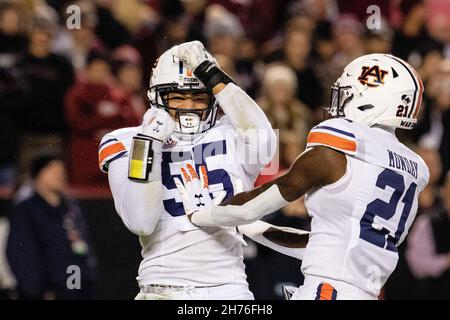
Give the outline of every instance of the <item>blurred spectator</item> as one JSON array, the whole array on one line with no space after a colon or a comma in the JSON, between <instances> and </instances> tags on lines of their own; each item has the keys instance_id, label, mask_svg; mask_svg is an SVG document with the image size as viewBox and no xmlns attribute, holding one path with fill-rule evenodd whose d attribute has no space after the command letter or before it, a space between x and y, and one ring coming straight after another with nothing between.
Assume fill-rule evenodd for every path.
<instances>
[{"instance_id":1,"label":"blurred spectator","mask_svg":"<svg viewBox=\"0 0 450 320\"><path fill-rule=\"evenodd\" d=\"M428 184L422 192L419 197L419 206L418 213L420 214L426 211L433 210L438 206L440 201L439 186L439 181L442 174L442 165L439 153L437 150L431 149L422 148L418 148L416 151L418 155L422 157L428 167L430 172L430 176Z\"/></svg>"},{"instance_id":2,"label":"blurred spectator","mask_svg":"<svg viewBox=\"0 0 450 320\"><path fill-rule=\"evenodd\" d=\"M116 18L132 33L136 32L142 26L147 24L151 24L155 25L159 23L159 16L156 10L143 1L141 0L115 0L112 4L112 10ZM195 4L205 2L205 0L191 1Z\"/></svg>"},{"instance_id":3,"label":"blurred spectator","mask_svg":"<svg viewBox=\"0 0 450 320\"><path fill-rule=\"evenodd\" d=\"M249 38L244 38L240 40L239 47L239 51L238 58L235 60L236 78L235 78L241 88L247 92L252 98L255 98L259 90L260 86L260 80L258 76L258 69L263 69L264 67L258 59L258 49L255 42Z\"/></svg>"},{"instance_id":4,"label":"blurred spectator","mask_svg":"<svg viewBox=\"0 0 450 320\"><path fill-rule=\"evenodd\" d=\"M181 2L186 13L185 13L189 21L189 27L190 25L189 34L189 39L194 39L202 41L205 41L204 30L205 17L206 13L205 10L207 5L212 1L210 0L181 0Z\"/></svg>"},{"instance_id":5,"label":"blurred spectator","mask_svg":"<svg viewBox=\"0 0 450 320\"><path fill-rule=\"evenodd\" d=\"M237 59L238 48L240 39L244 36L244 30L238 18L221 6L222 5L210 5L206 10L205 16L204 33L208 42L208 48L212 54L222 54L232 59L233 61Z\"/></svg>"},{"instance_id":6,"label":"blurred spectator","mask_svg":"<svg viewBox=\"0 0 450 320\"><path fill-rule=\"evenodd\" d=\"M333 59L337 50L337 46L335 41L331 23L327 21L322 21L317 24L313 36L313 49L311 65L320 82L322 89L322 97L324 104L328 103L331 91L331 88L334 83L336 76L340 71L336 69ZM315 117L317 121L323 120L323 111L320 107L316 112Z\"/></svg>"},{"instance_id":7,"label":"blurred spectator","mask_svg":"<svg viewBox=\"0 0 450 320\"><path fill-rule=\"evenodd\" d=\"M58 21L58 14L53 7L48 4L46 0L30 0L26 1L12 1L21 7L21 9L25 15L27 20L31 20L37 17L47 20L51 20L52 22L57 23Z\"/></svg>"},{"instance_id":8,"label":"blurred spectator","mask_svg":"<svg viewBox=\"0 0 450 320\"><path fill-rule=\"evenodd\" d=\"M279 129L280 138L280 144L287 144L291 146L294 142L299 145L293 149L299 153L303 150L306 144L306 138L309 131L313 127L312 115L308 108L296 98L295 94L297 90L297 82L295 72L289 67L282 64L272 64L267 67L262 83L262 89L263 95L256 101L263 110L271 123L273 128ZM290 166L292 158L290 156L283 167L286 168Z\"/></svg>"},{"instance_id":9,"label":"blurred spectator","mask_svg":"<svg viewBox=\"0 0 450 320\"><path fill-rule=\"evenodd\" d=\"M415 223L410 234L408 244L406 255L407 260L415 276L420 279L424 279L422 285L420 299L450 299L450 172L448 172L445 184L442 190L442 205L420 216Z\"/></svg>"},{"instance_id":10,"label":"blurred spectator","mask_svg":"<svg viewBox=\"0 0 450 320\"><path fill-rule=\"evenodd\" d=\"M288 19L285 25L284 30L284 34L286 35L290 32L295 30L299 30L303 32L309 36L307 37L311 37L315 28L315 23L316 23L312 17L305 12L301 11L301 13L294 15Z\"/></svg>"},{"instance_id":11,"label":"blurred spectator","mask_svg":"<svg viewBox=\"0 0 450 320\"><path fill-rule=\"evenodd\" d=\"M402 22L400 28L395 32L392 45L392 53L397 56L407 61L415 67L420 66L424 57L429 51L437 49L441 51L443 46L437 41L431 38L425 26L426 11L422 0L401 0L400 9L402 16Z\"/></svg>"},{"instance_id":12,"label":"blurred spectator","mask_svg":"<svg viewBox=\"0 0 450 320\"><path fill-rule=\"evenodd\" d=\"M64 114L64 96L67 90L72 84L74 80L73 68L68 60L64 57L51 52L51 43L55 29L54 23L47 19L36 17L33 21L32 29L29 34L28 52L18 66L22 71L29 87L25 98L23 112L27 116L21 117L20 124L23 130L20 151L20 166L22 174L28 165L34 151L43 148L51 149L56 152L62 152L64 148L63 143L63 138L66 131L66 124Z\"/></svg>"},{"instance_id":13,"label":"blurred spectator","mask_svg":"<svg viewBox=\"0 0 450 320\"><path fill-rule=\"evenodd\" d=\"M149 82L150 71L155 62L157 57L174 45L190 40L190 35L192 28L190 20L186 15L185 9L182 3L178 0L173 0L169 1L159 1L160 19L159 25L148 24L144 25L136 32L132 41L133 45L137 48L143 58L144 84L147 86Z\"/></svg>"},{"instance_id":14,"label":"blurred spectator","mask_svg":"<svg viewBox=\"0 0 450 320\"><path fill-rule=\"evenodd\" d=\"M228 74L232 79L236 79L237 75L234 62L231 58L225 55L221 54L215 54L214 57L217 60L218 64L222 70ZM238 80L239 86L240 84Z\"/></svg>"},{"instance_id":15,"label":"blurred spectator","mask_svg":"<svg viewBox=\"0 0 450 320\"><path fill-rule=\"evenodd\" d=\"M21 299L84 299L93 298L95 293L96 262L89 242L83 214L77 204L64 196L66 185L66 173L64 163L60 157L46 153L33 159L30 170L34 191L33 195L15 205L10 218L10 229L7 248L7 255L12 271L16 278ZM79 266L80 288L69 288L67 283L77 283L68 279L73 273L68 266Z\"/></svg>"},{"instance_id":16,"label":"blurred spectator","mask_svg":"<svg viewBox=\"0 0 450 320\"><path fill-rule=\"evenodd\" d=\"M323 101L322 90L319 79L318 79L309 63L308 59L311 48L311 40L309 34L299 29L295 29L287 32L285 36L283 48L283 61L293 69L296 75L297 83L296 94L299 100L312 110L315 110L323 105Z\"/></svg>"},{"instance_id":17,"label":"blurred spectator","mask_svg":"<svg viewBox=\"0 0 450 320\"><path fill-rule=\"evenodd\" d=\"M271 180L288 169L294 160L305 149L307 135L313 124L313 117L311 111L302 103L297 99L295 95L297 83L295 74L291 68L283 64L275 63L268 66L264 75L262 85L262 96L257 99L258 104L266 114L273 128L278 130L279 138L279 158L278 160L279 172L274 175L261 174L254 185L260 185ZM272 163L267 166L275 165Z\"/></svg>"},{"instance_id":18,"label":"blurred spectator","mask_svg":"<svg viewBox=\"0 0 450 320\"><path fill-rule=\"evenodd\" d=\"M435 106L434 97L438 94L435 89L436 85L432 84L437 82L434 80L440 72L442 60L442 54L437 51L432 51L425 57L424 62L421 67L417 70L423 81L426 90L424 91L422 107L423 111L419 113L420 121L410 133L410 140L418 144L422 147L429 149L438 149L440 145L443 127L441 120L442 117L440 109Z\"/></svg>"},{"instance_id":19,"label":"blurred spectator","mask_svg":"<svg viewBox=\"0 0 450 320\"><path fill-rule=\"evenodd\" d=\"M365 49L366 53L391 53L391 44L393 35L393 31L389 26L386 20L382 19L381 22L381 29L368 29L365 33Z\"/></svg>"},{"instance_id":20,"label":"blurred spectator","mask_svg":"<svg viewBox=\"0 0 450 320\"><path fill-rule=\"evenodd\" d=\"M214 55L220 55L229 58L234 66L235 74L234 78L239 84L249 95L254 97L257 90L258 80L255 73L255 63L257 56L257 51L255 42L251 39L245 37L245 32L243 27L237 16L230 12L222 6L217 4L213 4L208 7L205 12L204 33L208 42L208 49Z\"/></svg>"},{"instance_id":21,"label":"blurred spectator","mask_svg":"<svg viewBox=\"0 0 450 320\"><path fill-rule=\"evenodd\" d=\"M127 100L137 118L141 119L148 107L146 92L142 86L142 66L141 68L142 61L139 52L131 46L122 46L113 51L113 73L117 79L115 90L118 90L117 94L118 96L123 95L123 99Z\"/></svg>"},{"instance_id":22,"label":"blurred spectator","mask_svg":"<svg viewBox=\"0 0 450 320\"><path fill-rule=\"evenodd\" d=\"M133 112L132 108L122 94L118 96L107 83L111 77L109 60L104 54L93 51L88 58L85 81L76 83L69 91L66 97L66 110L67 118L70 128L69 159L69 174L71 183L80 186L88 186L107 185L107 180L97 167L97 149L101 138L105 133L119 128L133 126L139 124L138 120Z\"/></svg>"},{"instance_id":23,"label":"blurred spectator","mask_svg":"<svg viewBox=\"0 0 450 320\"><path fill-rule=\"evenodd\" d=\"M337 0L338 7L340 12L344 14L351 14L357 17L361 21L367 18L367 8L372 5L377 5L380 9L380 14L386 18L389 18L390 10L390 4L394 1L386 0L375 0L377 1L371 0Z\"/></svg>"},{"instance_id":24,"label":"blurred spectator","mask_svg":"<svg viewBox=\"0 0 450 320\"><path fill-rule=\"evenodd\" d=\"M0 66L11 66L16 63L19 54L23 53L26 49L26 45L27 43L26 38L23 33L24 29L23 22L18 8L12 4L6 3L0 3Z\"/></svg>"},{"instance_id":25,"label":"blurred spectator","mask_svg":"<svg viewBox=\"0 0 450 320\"><path fill-rule=\"evenodd\" d=\"M443 45L443 52L446 58L450 58L450 1L446 0L428 0L425 2L426 6L426 19L427 29L431 37Z\"/></svg>"},{"instance_id":26,"label":"blurred spectator","mask_svg":"<svg viewBox=\"0 0 450 320\"><path fill-rule=\"evenodd\" d=\"M107 47L113 49L128 42L131 36L127 28L123 25L116 19L111 11L114 1L110 0L95 0L97 17L98 17L98 22L96 28L96 34L102 41Z\"/></svg>"},{"instance_id":27,"label":"blurred spectator","mask_svg":"<svg viewBox=\"0 0 450 320\"><path fill-rule=\"evenodd\" d=\"M366 53L365 50L362 35L363 37L363 25L356 18L356 17L350 14L345 14L338 17L333 24L333 31L337 46L337 52L333 58L333 63L337 73L333 79L337 79L345 66L352 60Z\"/></svg>"},{"instance_id":28,"label":"blurred spectator","mask_svg":"<svg viewBox=\"0 0 450 320\"><path fill-rule=\"evenodd\" d=\"M337 4L335 0L298 0L293 2L287 6L288 15L291 21L291 26L295 28L302 27L308 32L312 32L315 25L328 21L332 21L336 16L339 13ZM305 17L307 17L309 21L305 20Z\"/></svg>"},{"instance_id":29,"label":"blurred spectator","mask_svg":"<svg viewBox=\"0 0 450 320\"><path fill-rule=\"evenodd\" d=\"M46 0L47 4L54 9L61 19L64 15L64 13L66 8L68 4L71 4L75 2L74 0Z\"/></svg>"},{"instance_id":30,"label":"blurred spectator","mask_svg":"<svg viewBox=\"0 0 450 320\"><path fill-rule=\"evenodd\" d=\"M16 172L15 167L17 160L17 154L19 143L20 128L19 127L20 120L25 103L24 97L26 93L27 86L21 69L16 66L26 49L26 38L21 34L20 29L21 22L18 9L12 5L2 4L0 6L0 109L0 144L2 148L0 152L0 186L10 186L14 185Z\"/></svg>"},{"instance_id":31,"label":"blurred spectator","mask_svg":"<svg viewBox=\"0 0 450 320\"><path fill-rule=\"evenodd\" d=\"M99 39L95 36L95 29L98 24L98 19L94 5L91 1L82 0L72 3L75 5L79 6L81 14L80 19L80 28L68 29L64 27L60 29L58 34L57 34L53 45L54 51L66 56L71 62L77 73L77 78L82 78L89 52L94 49L99 50L103 50L103 45Z\"/></svg>"},{"instance_id":32,"label":"blurred spectator","mask_svg":"<svg viewBox=\"0 0 450 320\"><path fill-rule=\"evenodd\" d=\"M272 37L278 27L282 26L285 20L283 17L283 12L286 5L292 0L265 1L267 0L236 1L222 0L210 0L207 2L211 5L220 5L237 18L238 18L244 29L247 36L255 41L259 45ZM186 1L196 1L194 0L183 0Z\"/></svg>"},{"instance_id":33,"label":"blurred spectator","mask_svg":"<svg viewBox=\"0 0 450 320\"><path fill-rule=\"evenodd\" d=\"M0 154L0 186L12 186L15 182L15 165L17 161L17 153L19 142L19 122L20 108L24 106L25 84L21 71L17 66L19 60L25 51L27 42L26 38L23 33L24 28L22 16L18 7L8 3L0 3L0 107L0 144L2 147Z\"/></svg>"},{"instance_id":34,"label":"blurred spectator","mask_svg":"<svg viewBox=\"0 0 450 320\"><path fill-rule=\"evenodd\" d=\"M18 68L14 67L4 68L0 67L0 144L2 147L0 151L0 186L7 186L11 187L15 184L16 174L16 167L19 144L20 128L23 118L25 102L24 97L26 93L26 84Z\"/></svg>"},{"instance_id":35,"label":"blurred spectator","mask_svg":"<svg viewBox=\"0 0 450 320\"><path fill-rule=\"evenodd\" d=\"M434 80L435 82L437 95L435 98L435 102L437 107L441 112L441 120L443 129L441 142L439 148L443 165L443 171L446 172L450 170L450 58L441 63L441 71Z\"/></svg>"},{"instance_id":36,"label":"blurred spectator","mask_svg":"<svg viewBox=\"0 0 450 320\"><path fill-rule=\"evenodd\" d=\"M430 68L434 74L430 74L429 78L426 84L427 90L426 102L424 113L425 117L422 123L419 127L420 132L419 145L438 149L440 153L443 166L443 172L450 170L450 59L445 60L438 60L439 63L437 69L434 67ZM441 180L445 177L442 175Z\"/></svg>"},{"instance_id":37,"label":"blurred spectator","mask_svg":"<svg viewBox=\"0 0 450 320\"><path fill-rule=\"evenodd\" d=\"M9 264L7 260L6 253L6 247L9 231L9 222L6 217L3 217L0 213L0 300L10 299L14 299L16 294L15 292L16 284L16 280L11 272Z\"/></svg>"}]
</instances>

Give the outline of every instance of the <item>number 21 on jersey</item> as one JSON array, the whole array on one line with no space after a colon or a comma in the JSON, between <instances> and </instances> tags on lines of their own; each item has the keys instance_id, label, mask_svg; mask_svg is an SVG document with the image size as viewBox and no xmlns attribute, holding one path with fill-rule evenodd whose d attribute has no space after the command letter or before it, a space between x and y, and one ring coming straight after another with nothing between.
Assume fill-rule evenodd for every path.
<instances>
[{"instance_id":1,"label":"number 21 on jersey","mask_svg":"<svg viewBox=\"0 0 450 320\"><path fill-rule=\"evenodd\" d=\"M365 212L360 222L360 238L374 245L394 252L398 252L396 247L405 229L405 225L412 208L417 188L417 184L413 182L406 188L403 175L389 169L385 169L379 175L376 182L377 187L385 191L388 186L394 190L388 203L378 198L367 205ZM377 216L387 221L391 219L395 219L397 208L400 202L403 203L403 209L399 218L396 231L394 233L381 224L374 221ZM382 221L380 218L378 221Z\"/></svg>"}]
</instances>

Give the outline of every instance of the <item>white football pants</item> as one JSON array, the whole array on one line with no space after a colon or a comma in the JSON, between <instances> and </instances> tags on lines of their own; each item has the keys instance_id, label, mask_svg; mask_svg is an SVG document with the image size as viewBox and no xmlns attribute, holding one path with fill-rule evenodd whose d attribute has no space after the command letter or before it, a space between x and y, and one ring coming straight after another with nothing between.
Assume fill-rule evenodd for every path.
<instances>
[{"instance_id":1,"label":"white football pants","mask_svg":"<svg viewBox=\"0 0 450 320\"><path fill-rule=\"evenodd\" d=\"M137 300L254 300L254 296L249 290L248 285L241 285L230 284L221 286L205 287L181 286L162 286L154 285L142 286L139 294L134 298Z\"/></svg>"}]
</instances>

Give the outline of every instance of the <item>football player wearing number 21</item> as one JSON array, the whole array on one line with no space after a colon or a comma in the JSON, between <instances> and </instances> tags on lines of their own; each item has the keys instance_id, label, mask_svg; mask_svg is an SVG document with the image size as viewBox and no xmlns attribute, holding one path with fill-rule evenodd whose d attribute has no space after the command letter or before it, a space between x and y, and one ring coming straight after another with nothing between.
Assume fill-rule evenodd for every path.
<instances>
[{"instance_id":1,"label":"football player wearing number 21","mask_svg":"<svg viewBox=\"0 0 450 320\"><path fill-rule=\"evenodd\" d=\"M138 282L141 290L136 299L148 300L167 299L254 299L248 287L243 260L243 233L258 242L282 253L301 259L307 239L307 232L291 228L276 227L261 221L256 221L241 227L199 227L191 223L184 212L192 209L183 206L183 196L177 187L187 176L202 182L202 188L186 190L195 201L194 207L210 207L244 190L251 190L256 178L271 160L276 150L276 136L267 118L258 105L225 74L200 42L194 41L174 46L159 57L152 71L149 90L150 109L146 112L141 126L116 130L104 136L99 147L99 159L100 169L107 173L117 212L128 229L139 236L143 259L139 268ZM288 246L280 240L274 240L281 236L300 241ZM207 188L208 192L200 193Z\"/></svg>"},{"instance_id":2,"label":"football player wearing number 21","mask_svg":"<svg viewBox=\"0 0 450 320\"><path fill-rule=\"evenodd\" d=\"M419 194L428 183L429 171L423 160L414 152L398 141L395 135L396 128L411 129L417 121L423 92L423 84L416 71L406 62L390 54L371 54L357 58L348 64L332 88L330 105L326 109L333 118L322 122L311 130L307 139L307 148L293 163L286 174L254 190L237 194L218 206L197 209L187 212L193 224L200 226L234 226L248 224L276 210L306 194L305 201L308 212L312 218L311 231L303 259L302 272L305 277L304 284L295 291L290 299L314 299L321 300L344 299L377 299L382 287L396 267L398 259L397 247L405 238L417 212ZM193 202L188 193L184 193L185 208Z\"/></svg>"}]
</instances>

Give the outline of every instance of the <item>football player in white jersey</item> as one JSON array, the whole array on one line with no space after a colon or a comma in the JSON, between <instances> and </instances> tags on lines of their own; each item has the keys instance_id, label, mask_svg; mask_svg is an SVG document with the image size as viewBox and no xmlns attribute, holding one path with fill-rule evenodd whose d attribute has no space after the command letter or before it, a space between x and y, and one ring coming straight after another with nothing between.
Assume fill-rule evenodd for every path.
<instances>
[{"instance_id":1,"label":"football player in white jersey","mask_svg":"<svg viewBox=\"0 0 450 320\"><path fill-rule=\"evenodd\" d=\"M144 116L143 124L138 127L119 129L104 136L99 147L99 162L101 170L108 173L109 182L117 211L128 229L139 236L143 257L137 277L141 290L136 299L254 299L248 287L243 260L243 233L272 248L300 258L303 249L291 249L280 246L281 241L272 242L263 236L272 226L260 221L239 230L233 227L220 227L200 228L192 224L186 217L181 196L175 184L181 177L180 168L186 165L190 175L204 177L208 175L208 183L212 193L197 196L195 205L203 207L212 205L211 196L217 204L224 198L229 198L239 191L252 189L254 181L264 167L273 157L276 147L276 136L269 122L257 104L222 71L200 42L194 41L175 46L160 56L152 72L148 94L151 106ZM287 228L279 228L281 232L305 233ZM224 114L218 118L219 106Z\"/></svg>"},{"instance_id":2,"label":"football player in white jersey","mask_svg":"<svg viewBox=\"0 0 450 320\"><path fill-rule=\"evenodd\" d=\"M304 284L293 294L292 299L377 299L381 288L395 269L398 259L397 246L404 240L417 212L419 194L428 183L429 171L425 163L419 156L396 139L395 128L410 129L416 123L423 92L423 84L416 71L403 60L389 54L369 54L356 59L346 66L341 76L332 88L331 101L328 111L334 118L323 122L312 129L307 140L307 149L296 159L287 173L275 180L251 191L238 194L221 205L199 210L194 208L188 216L196 226L233 226L250 223L276 210L306 194L306 206L312 219L311 231L302 264L302 271L305 277ZM183 197L186 203L193 202L187 197Z\"/></svg>"}]
</instances>

